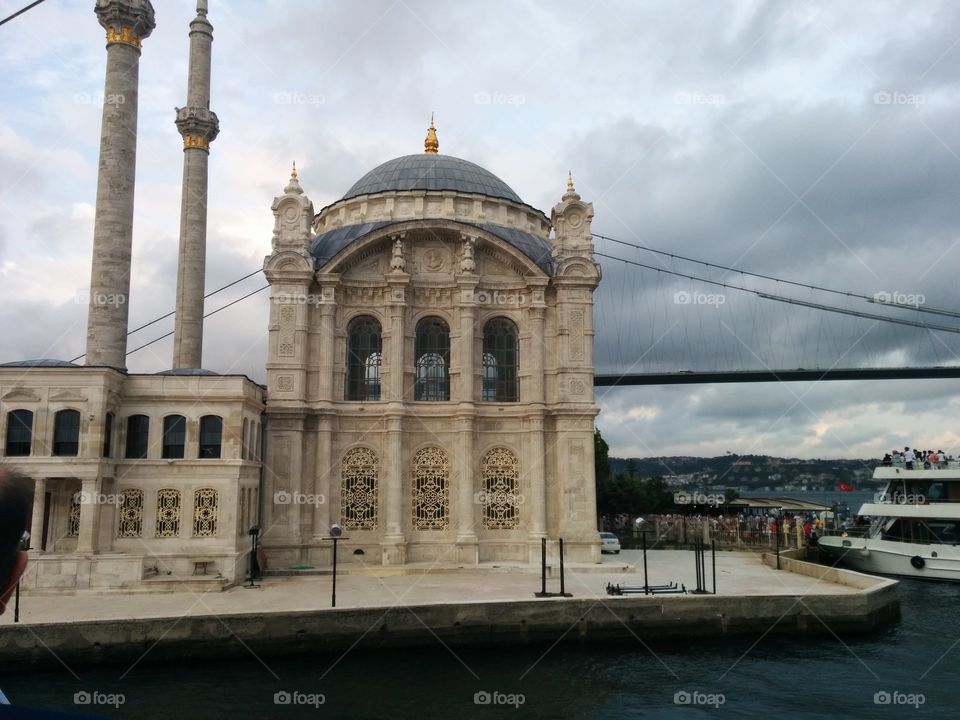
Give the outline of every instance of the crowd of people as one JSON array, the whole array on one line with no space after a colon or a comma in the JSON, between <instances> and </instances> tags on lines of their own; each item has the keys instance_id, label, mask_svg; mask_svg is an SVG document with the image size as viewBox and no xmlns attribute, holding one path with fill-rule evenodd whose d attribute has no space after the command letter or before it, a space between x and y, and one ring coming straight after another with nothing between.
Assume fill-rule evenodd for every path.
<instances>
[{"instance_id":1,"label":"crowd of people","mask_svg":"<svg viewBox=\"0 0 960 720\"><path fill-rule=\"evenodd\" d=\"M908 470L919 469L945 469L954 458L945 454L943 450L915 450L906 445L902 452L895 449L890 453L885 454L881 462L882 467L903 467Z\"/></svg>"}]
</instances>

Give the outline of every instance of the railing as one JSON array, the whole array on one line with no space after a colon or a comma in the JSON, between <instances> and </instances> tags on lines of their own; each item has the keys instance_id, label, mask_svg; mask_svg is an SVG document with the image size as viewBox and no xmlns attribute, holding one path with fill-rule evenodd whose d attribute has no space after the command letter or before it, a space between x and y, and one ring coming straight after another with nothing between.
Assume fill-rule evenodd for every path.
<instances>
[{"instance_id":1,"label":"railing","mask_svg":"<svg viewBox=\"0 0 960 720\"><path fill-rule=\"evenodd\" d=\"M687 547L697 539L716 542L719 547L752 547L774 549L777 544L776 533L766 518L741 520L737 518L700 518L681 516L655 516L637 528L614 528L610 530L618 535L622 546L626 548L638 548L642 545L641 530L646 531L648 547ZM792 519L781 524L779 541L781 549L802 548L809 544L809 539L804 532L803 525ZM825 534L822 529L817 534Z\"/></svg>"}]
</instances>

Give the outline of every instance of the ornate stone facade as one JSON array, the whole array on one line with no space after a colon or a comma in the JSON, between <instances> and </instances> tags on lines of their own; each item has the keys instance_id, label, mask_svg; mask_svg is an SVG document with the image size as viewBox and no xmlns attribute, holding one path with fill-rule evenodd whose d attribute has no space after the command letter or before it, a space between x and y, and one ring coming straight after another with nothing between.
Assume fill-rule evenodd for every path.
<instances>
[{"instance_id":1,"label":"ornate stone facade","mask_svg":"<svg viewBox=\"0 0 960 720\"><path fill-rule=\"evenodd\" d=\"M429 151L386 163L353 186L372 189L331 204L316 214L295 173L274 205L273 251L263 266L271 286L266 463L262 539L271 567L302 563L322 566L329 561L328 533L335 522L345 528L346 557L358 562L389 565L423 562L461 565L489 561L538 561L541 538L564 539L568 560L598 561L593 454L593 294L601 275L593 260L590 227L593 210L570 185L550 217L523 203L499 179L474 165ZM303 497L303 504L275 502L274 498ZM468 181L444 180L455 168Z\"/></svg>"}]
</instances>

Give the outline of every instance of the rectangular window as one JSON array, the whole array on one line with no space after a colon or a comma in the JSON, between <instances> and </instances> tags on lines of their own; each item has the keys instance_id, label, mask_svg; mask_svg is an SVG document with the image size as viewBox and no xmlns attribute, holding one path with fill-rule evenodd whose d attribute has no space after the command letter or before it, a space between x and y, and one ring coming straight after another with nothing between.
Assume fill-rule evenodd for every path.
<instances>
[{"instance_id":1,"label":"rectangular window","mask_svg":"<svg viewBox=\"0 0 960 720\"><path fill-rule=\"evenodd\" d=\"M149 417L142 415L133 415L128 418L127 423L126 452L125 454L127 458L146 458L149 444Z\"/></svg>"},{"instance_id":2,"label":"rectangular window","mask_svg":"<svg viewBox=\"0 0 960 720\"><path fill-rule=\"evenodd\" d=\"M14 456L29 456L31 451L33 412L28 410L15 410L7 413L7 421L5 455L9 457Z\"/></svg>"},{"instance_id":3,"label":"rectangular window","mask_svg":"<svg viewBox=\"0 0 960 720\"><path fill-rule=\"evenodd\" d=\"M167 459L179 459L184 457L185 442L186 436L186 421L184 416L178 415L172 415L164 418L164 422L162 448L162 458Z\"/></svg>"},{"instance_id":4,"label":"rectangular window","mask_svg":"<svg viewBox=\"0 0 960 720\"><path fill-rule=\"evenodd\" d=\"M113 425L114 417L113 413L107 413L105 417L103 450L102 455L104 458L108 458L112 457L112 445Z\"/></svg>"}]
</instances>

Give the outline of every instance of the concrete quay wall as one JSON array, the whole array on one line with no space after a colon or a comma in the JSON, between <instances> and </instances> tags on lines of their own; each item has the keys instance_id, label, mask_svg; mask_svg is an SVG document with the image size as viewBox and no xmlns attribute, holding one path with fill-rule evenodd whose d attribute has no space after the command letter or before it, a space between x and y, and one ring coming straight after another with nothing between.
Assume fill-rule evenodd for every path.
<instances>
[{"instance_id":1,"label":"concrete quay wall","mask_svg":"<svg viewBox=\"0 0 960 720\"><path fill-rule=\"evenodd\" d=\"M343 608L312 611L115 620L0 626L0 669L19 670L60 665L60 661L81 666L134 662L146 652L150 662L207 659L247 655L251 650L263 656L345 651L356 643L367 648L427 645L441 640L452 645L507 645L544 642L629 642L676 639L718 637L768 633L800 635L868 633L899 619L900 606L895 582L874 579L874 587L854 593L805 595L735 596L705 595L552 599L374 608Z\"/></svg>"}]
</instances>

